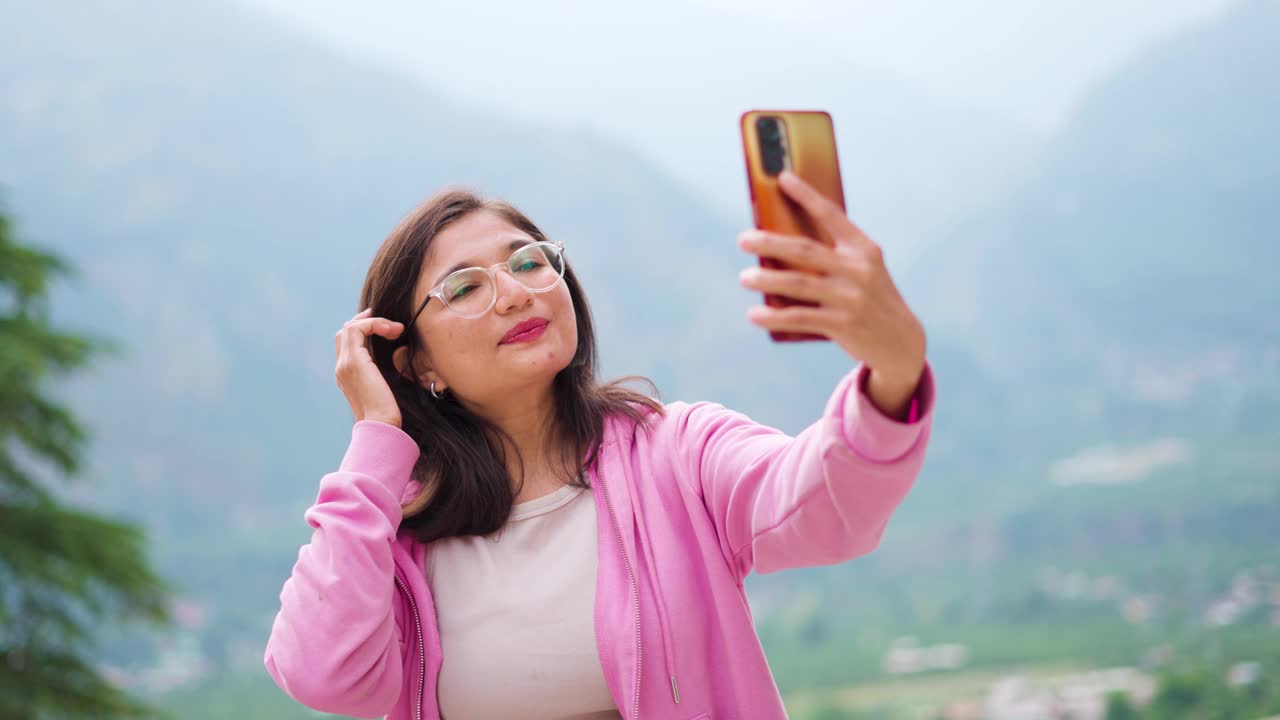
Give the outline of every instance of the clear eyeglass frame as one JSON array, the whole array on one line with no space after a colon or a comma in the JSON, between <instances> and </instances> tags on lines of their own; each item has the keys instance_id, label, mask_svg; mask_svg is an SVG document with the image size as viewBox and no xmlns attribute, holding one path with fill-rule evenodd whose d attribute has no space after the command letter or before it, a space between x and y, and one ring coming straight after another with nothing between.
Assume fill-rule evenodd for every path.
<instances>
[{"instance_id":1,"label":"clear eyeglass frame","mask_svg":"<svg viewBox=\"0 0 1280 720\"><path fill-rule=\"evenodd\" d=\"M473 319L484 316L496 305L498 280L494 272L503 268L531 292L539 293L548 291L555 287L563 277L566 266L563 256L565 244L561 241L537 241L525 245L515 250L507 260L488 267L473 267L463 268L451 273L429 291L407 326L411 328L432 298L436 298L450 311L462 317ZM487 305L483 310L472 313L466 313L459 310L445 297L444 290L458 275L482 270L488 276L493 292ZM516 271L512 270L511 263L523 254L527 254L530 249L543 245L552 250L560 260L555 279L544 287L531 287L521 280Z\"/></svg>"}]
</instances>

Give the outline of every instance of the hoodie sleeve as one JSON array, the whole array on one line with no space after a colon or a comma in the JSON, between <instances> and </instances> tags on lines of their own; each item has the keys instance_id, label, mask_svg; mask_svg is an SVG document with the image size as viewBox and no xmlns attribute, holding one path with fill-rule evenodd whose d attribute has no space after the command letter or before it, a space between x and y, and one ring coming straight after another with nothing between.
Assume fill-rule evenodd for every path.
<instances>
[{"instance_id":1,"label":"hoodie sleeve","mask_svg":"<svg viewBox=\"0 0 1280 720\"><path fill-rule=\"evenodd\" d=\"M374 421L359 421L353 426L351 442L338 470L323 477L315 504L304 513L307 523L314 529L310 540L302 549L280 595L281 607L274 621L264 659L270 676L290 697L318 711L362 717L386 715L400 694L403 668L400 647L401 632L394 613L394 569L392 547L401 518L400 501L419 453L416 443L398 427Z\"/></svg>"},{"instance_id":2,"label":"hoodie sleeve","mask_svg":"<svg viewBox=\"0 0 1280 720\"><path fill-rule=\"evenodd\" d=\"M912 403L912 417L905 423L889 418L874 405L864 390L869 371L864 365L846 375L837 385L820 419L793 438L715 403L672 404L663 425L679 477L698 493L715 525L724 557L740 580L750 572L769 573L788 568L840 563L869 552L877 546L890 516L912 486L923 463L933 415L934 382L931 368L926 364Z\"/></svg>"}]
</instances>

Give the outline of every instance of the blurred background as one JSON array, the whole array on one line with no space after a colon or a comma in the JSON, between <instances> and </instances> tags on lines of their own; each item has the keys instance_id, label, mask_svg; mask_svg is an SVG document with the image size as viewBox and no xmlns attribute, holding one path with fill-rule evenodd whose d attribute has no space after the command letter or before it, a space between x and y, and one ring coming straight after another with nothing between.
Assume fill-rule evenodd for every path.
<instances>
[{"instance_id":1,"label":"blurred background","mask_svg":"<svg viewBox=\"0 0 1280 720\"><path fill-rule=\"evenodd\" d=\"M515 202L566 247L596 310L607 376L638 372L655 379L665 400L716 400L791 432L811 422L851 362L834 347L773 345L742 316L757 299L739 288L735 233L751 224L736 120L749 107L826 108L835 116L850 215L880 243L908 300L926 323L940 391L935 434L923 474L875 553L847 565L751 578L747 587L761 637L793 718L1259 718L1280 713L1280 32L1280 0L984 0L972 3L721 0L438 2L427 0L136 0L0 3L0 388L0 717L122 717L146 714L139 702L187 718L313 718L271 684L261 660L280 587L309 532L301 515L346 448L352 417L333 381L332 333L351 315L372 253L404 213L443 184L465 184Z\"/></svg>"}]
</instances>

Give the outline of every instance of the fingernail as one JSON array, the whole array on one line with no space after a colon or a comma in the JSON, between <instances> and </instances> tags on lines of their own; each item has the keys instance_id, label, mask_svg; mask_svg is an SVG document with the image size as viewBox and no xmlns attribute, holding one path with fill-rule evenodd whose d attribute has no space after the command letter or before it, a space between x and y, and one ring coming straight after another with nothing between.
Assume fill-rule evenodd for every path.
<instances>
[{"instance_id":1,"label":"fingernail","mask_svg":"<svg viewBox=\"0 0 1280 720\"><path fill-rule=\"evenodd\" d=\"M740 281L745 283L754 281L759 276L759 272L758 268L746 268L741 271L739 275Z\"/></svg>"}]
</instances>

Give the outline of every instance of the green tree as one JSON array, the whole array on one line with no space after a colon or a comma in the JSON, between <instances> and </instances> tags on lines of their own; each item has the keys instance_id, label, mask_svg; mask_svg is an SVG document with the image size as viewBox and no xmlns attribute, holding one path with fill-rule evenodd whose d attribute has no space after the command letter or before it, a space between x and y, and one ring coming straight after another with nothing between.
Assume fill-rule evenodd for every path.
<instances>
[{"instance_id":1,"label":"green tree","mask_svg":"<svg viewBox=\"0 0 1280 720\"><path fill-rule=\"evenodd\" d=\"M1108 694L1104 720L1138 720L1139 716L1138 712L1131 702L1127 694L1123 692L1116 692Z\"/></svg>"},{"instance_id":2,"label":"green tree","mask_svg":"<svg viewBox=\"0 0 1280 720\"><path fill-rule=\"evenodd\" d=\"M1147 713L1151 717L1161 720L1180 720L1184 718L1213 717L1223 717L1221 712L1211 712L1214 699L1215 680L1206 669L1193 669L1167 675L1161 679L1159 687Z\"/></svg>"},{"instance_id":3,"label":"green tree","mask_svg":"<svg viewBox=\"0 0 1280 720\"><path fill-rule=\"evenodd\" d=\"M71 274L69 266L57 256L18 244L9 221L0 214L0 718L135 718L155 716L155 711L106 680L94 662L97 630L106 623L142 620L159 624L167 618L168 587L153 571L146 556L144 536L140 529L65 503L56 494L53 484L76 476L87 435L72 413L49 397L47 381L86 365L92 356L112 349L107 341L56 331L48 319L48 289L54 276Z\"/></svg>"}]
</instances>

